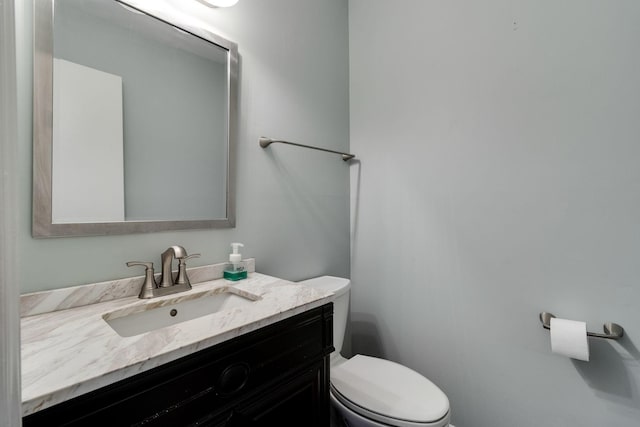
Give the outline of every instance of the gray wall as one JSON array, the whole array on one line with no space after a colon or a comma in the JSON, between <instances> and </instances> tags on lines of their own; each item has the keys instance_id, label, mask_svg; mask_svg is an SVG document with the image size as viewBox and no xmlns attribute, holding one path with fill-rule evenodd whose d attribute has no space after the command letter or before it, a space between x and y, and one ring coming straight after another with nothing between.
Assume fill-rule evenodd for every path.
<instances>
[{"instance_id":1,"label":"gray wall","mask_svg":"<svg viewBox=\"0 0 640 427\"><path fill-rule=\"evenodd\" d=\"M384 355L420 371L442 387L451 401L456 427L564 427L637 426L640 419L640 157L640 53L640 4L636 1L552 1L350 0L351 148L361 159L361 170L353 175L354 219L352 325L354 350ZM627 335L620 343L591 341L591 363L577 362L550 353L549 333L541 328L537 315L541 310L588 322L589 329L600 330L602 322L613 321L625 326Z\"/></svg>"},{"instance_id":2,"label":"gray wall","mask_svg":"<svg viewBox=\"0 0 640 427\"><path fill-rule=\"evenodd\" d=\"M324 274L349 276L349 233L348 166L337 156L284 146L273 146L266 150L258 147L258 138L263 135L320 145L339 150L347 150L349 133L348 88L348 20L346 0L277 0L273 1L243 0L231 9L210 9L197 2L172 2L186 14L204 22L222 36L238 43L241 57L237 181L237 227L233 229L154 233L122 236L67 238L38 240L31 237L31 65L31 2L20 2L18 25L19 166L20 170L18 238L19 259L18 278L22 292L62 287L141 274L139 270L128 270L124 263L130 259L160 262L159 254L171 244L182 244L190 253L201 252L203 257L189 262L194 266L226 261L230 243L237 240L245 244L243 256L257 258L257 271L293 280Z\"/></svg>"}]
</instances>

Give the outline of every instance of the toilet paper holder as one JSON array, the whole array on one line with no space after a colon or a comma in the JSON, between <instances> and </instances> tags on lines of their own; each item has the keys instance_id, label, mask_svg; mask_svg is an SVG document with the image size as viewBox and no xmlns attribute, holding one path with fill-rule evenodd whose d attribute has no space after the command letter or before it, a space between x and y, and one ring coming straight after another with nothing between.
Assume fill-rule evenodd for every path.
<instances>
[{"instance_id":1,"label":"toilet paper holder","mask_svg":"<svg viewBox=\"0 0 640 427\"><path fill-rule=\"evenodd\" d=\"M612 339L616 340L622 338L624 334L624 328L616 323L612 323L608 322L603 325L604 333L587 332L587 336L592 337L603 338L608 339ZM550 324L551 318L556 318L553 314L546 312L540 312L540 320L544 328L550 330Z\"/></svg>"}]
</instances>

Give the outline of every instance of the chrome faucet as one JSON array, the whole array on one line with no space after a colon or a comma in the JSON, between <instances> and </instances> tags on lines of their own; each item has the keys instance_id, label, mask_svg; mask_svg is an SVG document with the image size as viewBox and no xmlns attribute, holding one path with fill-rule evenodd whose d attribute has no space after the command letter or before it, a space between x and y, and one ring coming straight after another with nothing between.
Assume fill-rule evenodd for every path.
<instances>
[{"instance_id":1,"label":"chrome faucet","mask_svg":"<svg viewBox=\"0 0 640 427\"><path fill-rule=\"evenodd\" d=\"M181 246L175 245L170 247L161 254L162 272L161 281L159 286L163 288L172 286L174 285L172 271L172 263L174 258L178 259L185 258L187 254L186 250Z\"/></svg>"},{"instance_id":2,"label":"chrome faucet","mask_svg":"<svg viewBox=\"0 0 640 427\"><path fill-rule=\"evenodd\" d=\"M162 270L162 274L159 285L155 279L153 263L134 261L125 263L128 267L140 265L145 267L145 279L138 298L145 299L152 298L190 290L191 286L186 270L186 260L190 258L200 257L200 254L187 255L186 250L181 246L175 245L170 247L161 254ZM176 279L174 282L172 268L174 258L180 262Z\"/></svg>"}]
</instances>

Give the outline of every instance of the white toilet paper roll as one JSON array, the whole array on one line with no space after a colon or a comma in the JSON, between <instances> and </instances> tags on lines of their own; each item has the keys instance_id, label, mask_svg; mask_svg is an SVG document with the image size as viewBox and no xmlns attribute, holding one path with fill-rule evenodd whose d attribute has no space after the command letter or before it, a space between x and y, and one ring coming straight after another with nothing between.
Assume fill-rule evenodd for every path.
<instances>
[{"instance_id":1,"label":"white toilet paper roll","mask_svg":"<svg viewBox=\"0 0 640 427\"><path fill-rule=\"evenodd\" d=\"M589 349L587 337L586 323L584 322L557 318L550 318L550 335L552 352L566 356L571 358L585 361L589 361Z\"/></svg>"}]
</instances>

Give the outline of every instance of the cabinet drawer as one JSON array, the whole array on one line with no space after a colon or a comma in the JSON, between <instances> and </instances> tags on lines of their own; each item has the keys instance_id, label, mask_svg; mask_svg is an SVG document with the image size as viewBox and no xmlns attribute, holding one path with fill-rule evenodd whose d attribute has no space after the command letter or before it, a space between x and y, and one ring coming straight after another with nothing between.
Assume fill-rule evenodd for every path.
<instances>
[{"instance_id":1,"label":"cabinet drawer","mask_svg":"<svg viewBox=\"0 0 640 427\"><path fill-rule=\"evenodd\" d=\"M183 358L23 418L23 426L56 425L80 426L98 424L109 418L110 425L188 425L207 415L224 412L248 396L261 391L324 358L333 350L331 331L332 304L328 304ZM180 424L174 424L168 421L179 414Z\"/></svg>"}]
</instances>

